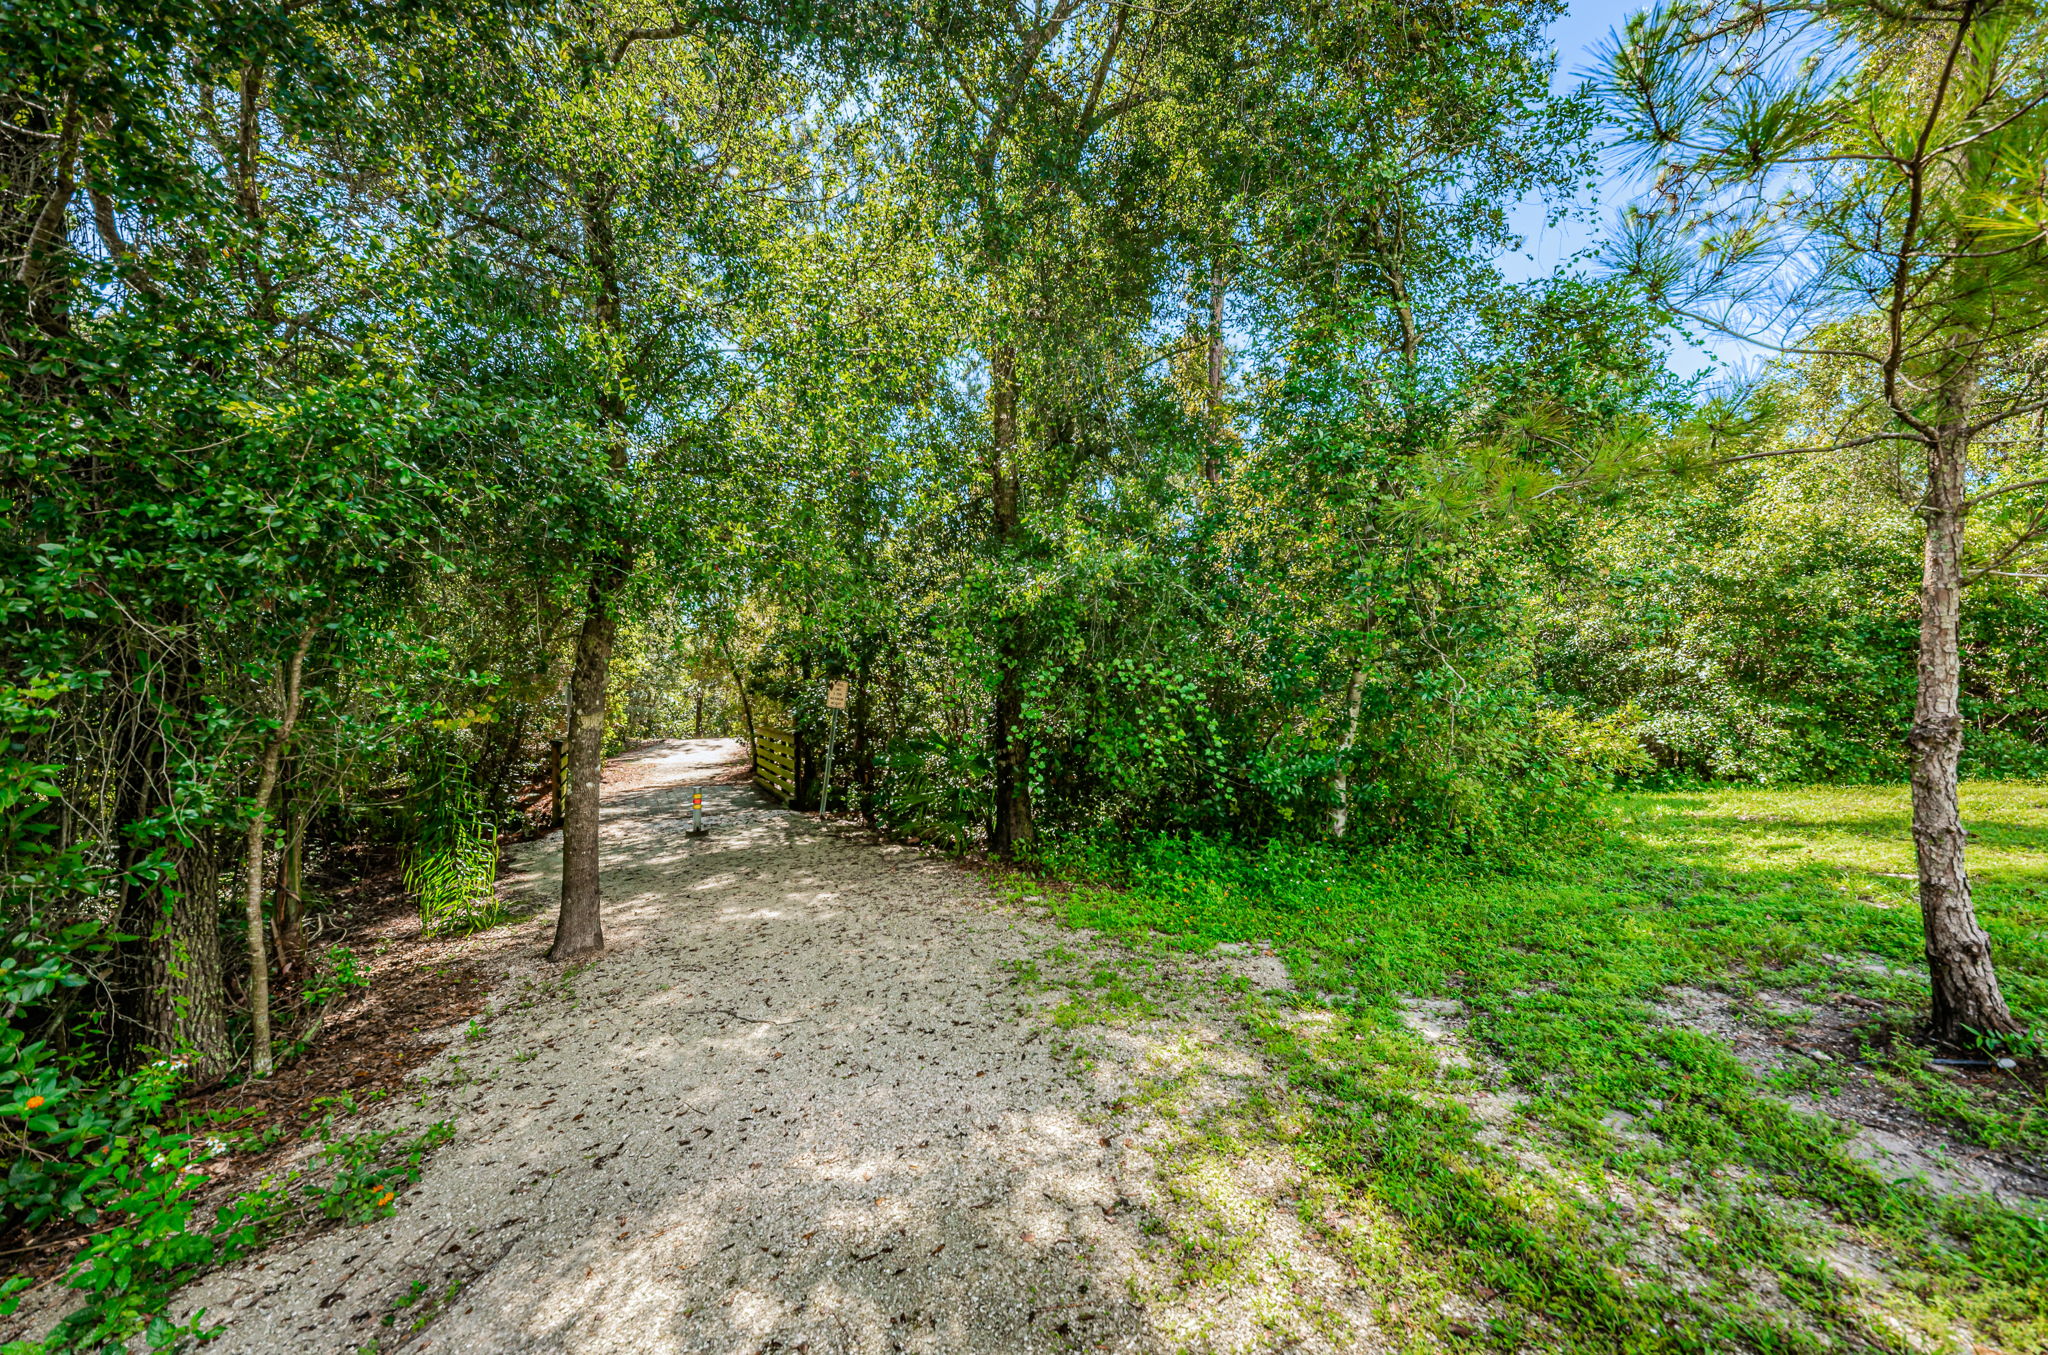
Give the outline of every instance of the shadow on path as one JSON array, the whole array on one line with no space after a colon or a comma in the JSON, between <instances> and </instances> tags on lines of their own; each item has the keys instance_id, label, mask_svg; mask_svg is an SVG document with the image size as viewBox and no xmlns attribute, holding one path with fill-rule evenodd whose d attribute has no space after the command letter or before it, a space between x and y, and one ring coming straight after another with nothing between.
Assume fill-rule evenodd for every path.
<instances>
[{"instance_id":1,"label":"shadow on path","mask_svg":"<svg viewBox=\"0 0 2048 1355\"><path fill-rule=\"evenodd\" d=\"M386 1118L395 1126L451 1120L456 1134L393 1218L282 1249L205 1281L185 1296L230 1325L213 1350L238 1352L447 1351L986 1352L1155 1349L1160 1343L1126 1286L1142 1244L1123 1182L1134 1168L1091 1121L1100 1103L1014 996L1005 962L1026 960L1066 934L977 907L981 884L961 868L835 837L738 783L705 786L709 838L687 838L690 789L733 772L732 742L676 741L632 750L607 768L603 821L607 954L567 973L534 958L552 923L550 906L508 933L506 976L483 1040L455 1039L428 1071L438 1085ZM551 904L559 874L559 835L517 849L504 890Z\"/></svg>"}]
</instances>

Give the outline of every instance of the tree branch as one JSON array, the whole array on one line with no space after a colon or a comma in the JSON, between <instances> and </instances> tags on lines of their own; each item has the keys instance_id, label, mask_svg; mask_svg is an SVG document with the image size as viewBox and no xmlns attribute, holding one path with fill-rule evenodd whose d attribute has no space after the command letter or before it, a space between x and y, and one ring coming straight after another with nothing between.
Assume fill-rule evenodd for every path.
<instances>
[{"instance_id":1,"label":"tree branch","mask_svg":"<svg viewBox=\"0 0 2048 1355\"><path fill-rule=\"evenodd\" d=\"M1760 459L1826 453L1851 449L1880 442L1893 441L1920 442L1921 438L1913 434L1892 432L1872 434L1863 437L1814 446L1778 449L1722 458L1706 463L1712 466L1727 466Z\"/></svg>"},{"instance_id":2,"label":"tree branch","mask_svg":"<svg viewBox=\"0 0 2048 1355\"><path fill-rule=\"evenodd\" d=\"M1966 512L1983 502L2002 495L2048 484L2048 476L2019 481L2004 485L1997 486L1966 499L1961 506Z\"/></svg>"},{"instance_id":3,"label":"tree branch","mask_svg":"<svg viewBox=\"0 0 2048 1355\"><path fill-rule=\"evenodd\" d=\"M616 65L634 43L639 42L668 40L686 36L692 31L692 25L680 22L659 28L636 28L628 30L617 40L610 54L610 63Z\"/></svg>"},{"instance_id":4,"label":"tree branch","mask_svg":"<svg viewBox=\"0 0 2048 1355\"><path fill-rule=\"evenodd\" d=\"M458 204L454 210L478 224L491 228L534 249L541 251L577 268L584 267L584 261L578 256L536 234L485 211Z\"/></svg>"},{"instance_id":5,"label":"tree branch","mask_svg":"<svg viewBox=\"0 0 2048 1355\"><path fill-rule=\"evenodd\" d=\"M82 119L75 85L66 95L58 142L55 181L30 230L16 280L33 291L44 273L44 260L53 241L60 236L63 219L76 189L75 171Z\"/></svg>"}]
</instances>

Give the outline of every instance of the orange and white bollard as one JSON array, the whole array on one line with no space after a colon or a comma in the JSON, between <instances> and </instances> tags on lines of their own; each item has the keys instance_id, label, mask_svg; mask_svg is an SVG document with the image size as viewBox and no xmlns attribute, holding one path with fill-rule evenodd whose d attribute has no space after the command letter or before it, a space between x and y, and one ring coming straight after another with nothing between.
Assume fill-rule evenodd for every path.
<instances>
[{"instance_id":1,"label":"orange and white bollard","mask_svg":"<svg viewBox=\"0 0 2048 1355\"><path fill-rule=\"evenodd\" d=\"M707 835L703 822L703 799L701 791L693 791L691 820L692 825L688 835L692 837L701 837Z\"/></svg>"}]
</instances>

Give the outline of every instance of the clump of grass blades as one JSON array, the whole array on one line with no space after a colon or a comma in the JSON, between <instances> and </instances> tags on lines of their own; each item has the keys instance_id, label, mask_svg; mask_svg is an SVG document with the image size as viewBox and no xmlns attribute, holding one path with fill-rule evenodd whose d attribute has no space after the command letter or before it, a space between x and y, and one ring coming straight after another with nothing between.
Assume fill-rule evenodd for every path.
<instances>
[{"instance_id":1,"label":"clump of grass blades","mask_svg":"<svg viewBox=\"0 0 2048 1355\"><path fill-rule=\"evenodd\" d=\"M423 933L435 935L474 931L494 924L502 916L495 890L498 851L496 826L483 811L481 796L459 765L446 758L434 760L415 786L412 837L404 852L402 878L405 889L419 901Z\"/></svg>"}]
</instances>

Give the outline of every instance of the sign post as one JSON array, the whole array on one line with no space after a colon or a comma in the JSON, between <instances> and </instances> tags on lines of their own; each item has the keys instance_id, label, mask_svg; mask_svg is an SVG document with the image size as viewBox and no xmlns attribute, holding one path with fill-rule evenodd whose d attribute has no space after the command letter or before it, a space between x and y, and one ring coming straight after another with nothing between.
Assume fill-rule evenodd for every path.
<instances>
[{"instance_id":1,"label":"sign post","mask_svg":"<svg viewBox=\"0 0 2048 1355\"><path fill-rule=\"evenodd\" d=\"M691 812L692 826L688 833L690 837L704 837L706 833L703 822L703 798L701 790L694 790L692 797L692 807Z\"/></svg>"},{"instance_id":2,"label":"sign post","mask_svg":"<svg viewBox=\"0 0 2048 1355\"><path fill-rule=\"evenodd\" d=\"M828 684L826 697L827 717L827 740L822 772L820 797L818 813L822 821L826 813L829 797L834 737L836 731L837 713L846 709L848 702L848 683L843 680L834 680Z\"/></svg>"}]
</instances>

